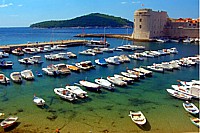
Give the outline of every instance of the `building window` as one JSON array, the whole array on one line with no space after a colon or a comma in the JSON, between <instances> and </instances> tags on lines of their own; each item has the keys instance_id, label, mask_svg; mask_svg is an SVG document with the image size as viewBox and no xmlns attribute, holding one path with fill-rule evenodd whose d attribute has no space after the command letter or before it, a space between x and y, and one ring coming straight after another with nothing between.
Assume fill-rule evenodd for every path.
<instances>
[{"instance_id":1,"label":"building window","mask_svg":"<svg viewBox=\"0 0 200 133\"><path fill-rule=\"evenodd\" d=\"M142 25L139 25L140 30L142 27Z\"/></svg>"},{"instance_id":2,"label":"building window","mask_svg":"<svg viewBox=\"0 0 200 133\"><path fill-rule=\"evenodd\" d=\"M142 22L142 19L138 20L141 22Z\"/></svg>"}]
</instances>

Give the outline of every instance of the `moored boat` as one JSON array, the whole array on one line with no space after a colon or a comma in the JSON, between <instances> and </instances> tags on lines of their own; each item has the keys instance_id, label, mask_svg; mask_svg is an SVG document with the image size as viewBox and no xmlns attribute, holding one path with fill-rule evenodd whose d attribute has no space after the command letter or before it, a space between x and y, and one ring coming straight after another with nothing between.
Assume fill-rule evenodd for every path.
<instances>
[{"instance_id":1,"label":"moored boat","mask_svg":"<svg viewBox=\"0 0 200 133\"><path fill-rule=\"evenodd\" d=\"M166 89L169 94L174 97L179 99L186 100L191 100L192 96L188 95L178 91L171 89Z\"/></svg>"},{"instance_id":2,"label":"moored boat","mask_svg":"<svg viewBox=\"0 0 200 133\"><path fill-rule=\"evenodd\" d=\"M83 80L79 81L80 85L86 87L86 89L91 90L89 91L94 91L99 92L101 87L101 86L95 83L90 82L88 81Z\"/></svg>"},{"instance_id":3,"label":"moored boat","mask_svg":"<svg viewBox=\"0 0 200 133\"><path fill-rule=\"evenodd\" d=\"M33 80L34 79L34 75L32 71L30 70L23 70L22 72L21 70L21 75L24 79L29 80Z\"/></svg>"},{"instance_id":4,"label":"moored boat","mask_svg":"<svg viewBox=\"0 0 200 133\"><path fill-rule=\"evenodd\" d=\"M22 77L20 72L12 72L10 75L11 80L16 83L22 83Z\"/></svg>"},{"instance_id":5,"label":"moored boat","mask_svg":"<svg viewBox=\"0 0 200 133\"><path fill-rule=\"evenodd\" d=\"M121 86L127 86L127 82L123 81L119 78L113 77L108 76L107 79L107 80L116 85Z\"/></svg>"},{"instance_id":6,"label":"moored boat","mask_svg":"<svg viewBox=\"0 0 200 133\"><path fill-rule=\"evenodd\" d=\"M6 85L10 83L10 79L3 74L0 74L0 82L1 84L5 84Z\"/></svg>"},{"instance_id":7,"label":"moored boat","mask_svg":"<svg viewBox=\"0 0 200 133\"><path fill-rule=\"evenodd\" d=\"M95 63L101 66L107 66L108 64L105 60L104 58L100 58L102 59L97 59L96 58Z\"/></svg>"},{"instance_id":8,"label":"moored boat","mask_svg":"<svg viewBox=\"0 0 200 133\"><path fill-rule=\"evenodd\" d=\"M114 84L110 83L108 80L101 78L97 78L99 79L95 79L95 82L100 85L100 86L109 90L113 91L115 88Z\"/></svg>"},{"instance_id":9,"label":"moored boat","mask_svg":"<svg viewBox=\"0 0 200 133\"><path fill-rule=\"evenodd\" d=\"M4 60L0 62L0 68L6 68L11 69L13 65L13 62L11 61L6 61Z\"/></svg>"},{"instance_id":10,"label":"moored boat","mask_svg":"<svg viewBox=\"0 0 200 133\"><path fill-rule=\"evenodd\" d=\"M45 104L45 100L41 98L34 95L33 100L34 103L38 106L44 106Z\"/></svg>"},{"instance_id":11,"label":"moored boat","mask_svg":"<svg viewBox=\"0 0 200 133\"><path fill-rule=\"evenodd\" d=\"M77 72L80 72L80 68L76 67L77 66L69 65L68 64L66 65L69 70Z\"/></svg>"},{"instance_id":12,"label":"moored boat","mask_svg":"<svg viewBox=\"0 0 200 133\"><path fill-rule=\"evenodd\" d=\"M74 86L66 85L65 89L68 91L70 91L72 93L76 94L76 96L80 98L84 98L88 97L87 92L83 90L78 86Z\"/></svg>"},{"instance_id":13,"label":"moored boat","mask_svg":"<svg viewBox=\"0 0 200 133\"><path fill-rule=\"evenodd\" d=\"M10 116L4 120L0 123L1 127L5 128L4 129L9 127L15 124L18 119L18 117L16 116Z\"/></svg>"},{"instance_id":14,"label":"moored boat","mask_svg":"<svg viewBox=\"0 0 200 133\"><path fill-rule=\"evenodd\" d=\"M199 112L199 110L194 104L187 101L184 103L183 102L183 106L186 111L192 114L198 114Z\"/></svg>"},{"instance_id":15,"label":"moored boat","mask_svg":"<svg viewBox=\"0 0 200 133\"><path fill-rule=\"evenodd\" d=\"M137 112L130 111L129 116L130 116L132 121L137 124L141 126L145 124L146 123L146 119L144 115L141 111L137 111Z\"/></svg>"},{"instance_id":16,"label":"moored boat","mask_svg":"<svg viewBox=\"0 0 200 133\"><path fill-rule=\"evenodd\" d=\"M200 119L198 118L190 118L191 121L195 126L200 127Z\"/></svg>"},{"instance_id":17,"label":"moored boat","mask_svg":"<svg viewBox=\"0 0 200 133\"><path fill-rule=\"evenodd\" d=\"M60 95L58 96L66 100L71 101L77 100L76 95L73 93L69 91L64 88L54 88L54 93L58 95Z\"/></svg>"}]
</instances>

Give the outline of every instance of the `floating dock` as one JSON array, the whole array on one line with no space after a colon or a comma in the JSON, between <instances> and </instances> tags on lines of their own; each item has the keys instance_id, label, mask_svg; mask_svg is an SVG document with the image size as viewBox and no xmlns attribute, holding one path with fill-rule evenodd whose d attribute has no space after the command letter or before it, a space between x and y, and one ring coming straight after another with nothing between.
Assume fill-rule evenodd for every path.
<instances>
[{"instance_id":1,"label":"floating dock","mask_svg":"<svg viewBox=\"0 0 200 133\"><path fill-rule=\"evenodd\" d=\"M0 46L0 50L1 49L4 51L9 52L16 48L22 47L20 48L31 47L38 47L48 45L53 45L51 46L56 45L62 45L73 46L77 46L84 45L89 41L85 40L59 40L59 41L43 42L28 43L24 44L12 44L4 45Z\"/></svg>"}]
</instances>

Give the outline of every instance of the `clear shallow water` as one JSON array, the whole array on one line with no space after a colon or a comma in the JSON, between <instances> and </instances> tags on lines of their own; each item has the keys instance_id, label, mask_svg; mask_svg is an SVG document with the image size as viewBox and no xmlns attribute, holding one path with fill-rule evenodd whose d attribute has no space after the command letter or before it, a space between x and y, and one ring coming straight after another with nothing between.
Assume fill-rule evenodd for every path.
<instances>
[{"instance_id":1,"label":"clear shallow water","mask_svg":"<svg viewBox=\"0 0 200 133\"><path fill-rule=\"evenodd\" d=\"M83 100L79 100L75 103L71 103L63 100L53 93L53 88L63 86L67 84L72 84L79 81L79 80L86 79L93 82L95 78L111 76L126 70L127 66L129 68L138 67L142 65L149 65L153 63L158 63L164 61L168 61L198 54L198 45L192 44L170 43L160 44L162 43L134 42L135 45L140 45L145 46L147 50L156 50L166 48L176 47L179 52L177 55L169 55L151 59L148 59L142 62L133 60L129 63L125 63L118 66L109 65L107 68L98 66L93 70L87 71L83 71L80 73L71 73L71 75L57 77L55 78L44 75L42 78L38 77L33 81L24 81L23 84L19 85L12 82L9 86L0 85L0 100L1 104L0 111L5 112L6 116L10 115L10 114L19 116L19 124L14 130L38 132L53 132L59 127L61 132L77 133L82 132L86 133L91 132L106 132L106 131L119 133L136 132L143 132L147 131L152 132L198 132L198 128L193 125L188 118L194 117L184 111L181 100L175 99L168 95L165 89L170 88L172 84L177 84L177 80L184 80L188 81L192 79L199 79L199 67L182 68L180 71L168 72L164 74L158 73L153 73L153 78L147 78L127 87L123 88L117 87L115 92L110 92L103 89L101 94L88 91L89 98ZM83 29L41 29L19 28L0 28L0 45L10 44L43 41L66 39L77 39L72 36L82 33ZM26 66L18 63L18 59L23 58L12 55L5 60L12 60L14 63L13 69L1 69L8 77L12 71L20 71L26 69L31 69L34 71L41 71L41 68L51 64L55 64L61 62L71 64L85 60L91 60L94 64L94 60L101 57L106 57L123 54L130 54L133 52L122 52L106 53L95 56L89 56L79 55L78 52L88 48L81 46L77 47L69 47L68 51L72 51L78 55L77 59L72 59L65 61L47 61L43 58L45 54L40 54L45 62L41 65ZM147 125L142 129L133 123L128 116L130 110L141 110L145 115L148 121ZM47 105L45 109L38 108L33 104L32 99L34 94L45 99ZM122 40L107 38L111 45L110 47L116 47L122 44ZM106 33L126 33L127 29L106 29ZM105 29L84 29L84 33L103 33ZM198 106L198 101L193 102ZM133 31L129 30L130 34ZM85 38L89 40L90 38Z\"/></svg>"}]
</instances>

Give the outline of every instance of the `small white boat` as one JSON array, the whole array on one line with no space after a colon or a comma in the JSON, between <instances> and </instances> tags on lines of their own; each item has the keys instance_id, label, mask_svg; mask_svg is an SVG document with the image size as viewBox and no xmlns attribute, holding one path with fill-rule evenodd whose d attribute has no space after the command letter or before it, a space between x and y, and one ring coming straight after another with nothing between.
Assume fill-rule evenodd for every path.
<instances>
[{"instance_id":1,"label":"small white boat","mask_svg":"<svg viewBox=\"0 0 200 133\"><path fill-rule=\"evenodd\" d=\"M10 83L10 79L3 74L0 74L0 83L3 84L9 84Z\"/></svg>"},{"instance_id":2,"label":"small white boat","mask_svg":"<svg viewBox=\"0 0 200 133\"><path fill-rule=\"evenodd\" d=\"M107 79L107 80L116 85L121 86L127 86L127 82L123 81L119 78L113 77L108 76Z\"/></svg>"},{"instance_id":3,"label":"small white boat","mask_svg":"<svg viewBox=\"0 0 200 133\"><path fill-rule=\"evenodd\" d=\"M78 54L87 55L95 56L96 54L93 52L85 50L85 51L78 52L80 53Z\"/></svg>"},{"instance_id":4,"label":"small white boat","mask_svg":"<svg viewBox=\"0 0 200 133\"><path fill-rule=\"evenodd\" d=\"M178 91L171 89L166 89L169 94L174 97L179 99L186 100L191 100L192 96L188 95Z\"/></svg>"},{"instance_id":5,"label":"small white boat","mask_svg":"<svg viewBox=\"0 0 200 133\"><path fill-rule=\"evenodd\" d=\"M21 50L24 51L22 52L29 54L36 54L37 52L35 48L28 47Z\"/></svg>"},{"instance_id":6,"label":"small white boat","mask_svg":"<svg viewBox=\"0 0 200 133\"><path fill-rule=\"evenodd\" d=\"M13 50L12 49L12 54L19 56L23 56L24 54L24 53L21 48L17 48Z\"/></svg>"},{"instance_id":7,"label":"small white boat","mask_svg":"<svg viewBox=\"0 0 200 133\"><path fill-rule=\"evenodd\" d=\"M144 73L132 70L127 70L128 73L133 74L137 76L142 79L144 79L145 78L145 74Z\"/></svg>"},{"instance_id":8,"label":"small white boat","mask_svg":"<svg viewBox=\"0 0 200 133\"><path fill-rule=\"evenodd\" d=\"M175 47L173 48L168 49L168 52L170 52L170 54L178 54L178 52L176 48Z\"/></svg>"},{"instance_id":9,"label":"small white boat","mask_svg":"<svg viewBox=\"0 0 200 133\"><path fill-rule=\"evenodd\" d=\"M82 90L79 86L72 86L66 85L65 89L68 91L70 91L72 93L77 94L75 95L81 98L85 98L88 97L87 92Z\"/></svg>"},{"instance_id":10,"label":"small white boat","mask_svg":"<svg viewBox=\"0 0 200 133\"><path fill-rule=\"evenodd\" d=\"M25 58L17 60L22 64L31 65L35 64L34 63L34 62L28 58Z\"/></svg>"},{"instance_id":11,"label":"small white boat","mask_svg":"<svg viewBox=\"0 0 200 133\"><path fill-rule=\"evenodd\" d=\"M99 48L101 51L109 53L113 53L114 49L106 48Z\"/></svg>"},{"instance_id":12,"label":"small white boat","mask_svg":"<svg viewBox=\"0 0 200 133\"><path fill-rule=\"evenodd\" d=\"M18 117L16 116L10 116L4 120L0 123L1 127L5 128L4 129L9 127L15 124L18 119Z\"/></svg>"},{"instance_id":13,"label":"small white boat","mask_svg":"<svg viewBox=\"0 0 200 133\"><path fill-rule=\"evenodd\" d=\"M67 56L70 58L77 58L77 55L71 52L67 52Z\"/></svg>"},{"instance_id":14,"label":"small white boat","mask_svg":"<svg viewBox=\"0 0 200 133\"><path fill-rule=\"evenodd\" d=\"M155 65L149 66L146 67L146 68L152 71L157 72L164 73L164 69L160 67L159 67L154 64Z\"/></svg>"},{"instance_id":15,"label":"small white boat","mask_svg":"<svg viewBox=\"0 0 200 133\"><path fill-rule=\"evenodd\" d=\"M80 85L86 87L86 89L93 91L99 92L101 87L101 86L95 83L89 82L90 81L81 80L83 81L79 81Z\"/></svg>"},{"instance_id":16,"label":"small white boat","mask_svg":"<svg viewBox=\"0 0 200 133\"><path fill-rule=\"evenodd\" d=\"M119 60L122 60L124 62L130 62L130 58L129 60L128 56L124 55L120 55L119 58Z\"/></svg>"},{"instance_id":17,"label":"small white boat","mask_svg":"<svg viewBox=\"0 0 200 133\"><path fill-rule=\"evenodd\" d=\"M65 75L63 74L70 74L72 72L67 68L66 64L62 63L54 65L55 69L59 72L58 73Z\"/></svg>"},{"instance_id":18,"label":"small white boat","mask_svg":"<svg viewBox=\"0 0 200 133\"><path fill-rule=\"evenodd\" d=\"M60 58L60 59L64 60L68 60L69 58L67 53L58 53L58 55Z\"/></svg>"},{"instance_id":19,"label":"small white boat","mask_svg":"<svg viewBox=\"0 0 200 133\"><path fill-rule=\"evenodd\" d=\"M143 61L145 59L142 57L141 56L139 53L136 53L132 55L127 55L131 58L139 61Z\"/></svg>"},{"instance_id":20,"label":"small white boat","mask_svg":"<svg viewBox=\"0 0 200 133\"><path fill-rule=\"evenodd\" d=\"M54 91L54 93L60 96L61 98L71 101L77 100L76 95L73 93L69 91L64 88L55 88Z\"/></svg>"},{"instance_id":21,"label":"small white boat","mask_svg":"<svg viewBox=\"0 0 200 133\"><path fill-rule=\"evenodd\" d=\"M46 60L59 61L60 60L60 56L59 56L56 54L51 54L49 55L44 55L44 56Z\"/></svg>"},{"instance_id":22,"label":"small white boat","mask_svg":"<svg viewBox=\"0 0 200 133\"><path fill-rule=\"evenodd\" d=\"M30 70L23 70L22 72L21 70L21 75L24 79L29 80L33 80L34 79L34 75L32 71Z\"/></svg>"},{"instance_id":23,"label":"small white boat","mask_svg":"<svg viewBox=\"0 0 200 133\"><path fill-rule=\"evenodd\" d=\"M34 103L39 106L44 106L45 104L45 100L41 98L37 97L34 95L33 100Z\"/></svg>"},{"instance_id":24,"label":"small white boat","mask_svg":"<svg viewBox=\"0 0 200 133\"><path fill-rule=\"evenodd\" d=\"M145 68L139 67L141 68L133 68L133 70L139 72L143 73L146 77L152 77L153 73L152 71L144 69Z\"/></svg>"},{"instance_id":25,"label":"small white boat","mask_svg":"<svg viewBox=\"0 0 200 133\"><path fill-rule=\"evenodd\" d=\"M139 81L139 76L138 75L126 72L121 72L122 75L129 78L133 78L135 81Z\"/></svg>"},{"instance_id":26,"label":"small white boat","mask_svg":"<svg viewBox=\"0 0 200 133\"><path fill-rule=\"evenodd\" d=\"M31 57L28 59L32 62L34 62L34 64L42 64L43 62L41 58L41 56L36 55Z\"/></svg>"},{"instance_id":27,"label":"small white boat","mask_svg":"<svg viewBox=\"0 0 200 133\"><path fill-rule=\"evenodd\" d=\"M114 74L114 77L117 78L118 78L123 81L129 83L127 84L132 84L134 81L134 79L123 76L122 75Z\"/></svg>"},{"instance_id":28,"label":"small white boat","mask_svg":"<svg viewBox=\"0 0 200 133\"><path fill-rule=\"evenodd\" d=\"M108 80L101 78L97 78L99 79L95 79L95 82L100 85L100 86L109 90L113 91L115 88L114 84L110 83Z\"/></svg>"},{"instance_id":29,"label":"small white boat","mask_svg":"<svg viewBox=\"0 0 200 133\"><path fill-rule=\"evenodd\" d=\"M60 74L57 68L52 64L46 67L47 68L42 68L42 71L46 74L50 76L56 76Z\"/></svg>"},{"instance_id":30,"label":"small white boat","mask_svg":"<svg viewBox=\"0 0 200 133\"><path fill-rule=\"evenodd\" d=\"M200 119L198 118L190 118L191 121L195 126L200 127Z\"/></svg>"},{"instance_id":31,"label":"small white boat","mask_svg":"<svg viewBox=\"0 0 200 133\"><path fill-rule=\"evenodd\" d=\"M146 123L146 119L144 115L141 111L137 111L137 112L130 111L129 117L130 116L132 121L137 124L141 126L145 124Z\"/></svg>"},{"instance_id":32,"label":"small white boat","mask_svg":"<svg viewBox=\"0 0 200 133\"><path fill-rule=\"evenodd\" d=\"M11 80L13 80L13 82L18 83L22 83L22 77L20 72L12 72L10 75Z\"/></svg>"},{"instance_id":33,"label":"small white boat","mask_svg":"<svg viewBox=\"0 0 200 133\"><path fill-rule=\"evenodd\" d=\"M91 61L83 61L79 63L77 63L74 65L80 68L80 69L87 70L95 67L95 65L93 65Z\"/></svg>"},{"instance_id":34,"label":"small white boat","mask_svg":"<svg viewBox=\"0 0 200 133\"><path fill-rule=\"evenodd\" d=\"M118 57L108 57L110 58L106 58L105 61L110 64L119 65L120 64L119 59Z\"/></svg>"},{"instance_id":35,"label":"small white boat","mask_svg":"<svg viewBox=\"0 0 200 133\"><path fill-rule=\"evenodd\" d=\"M192 114L198 114L199 112L199 110L194 104L187 101L184 103L183 102L183 106L186 111Z\"/></svg>"}]
</instances>

